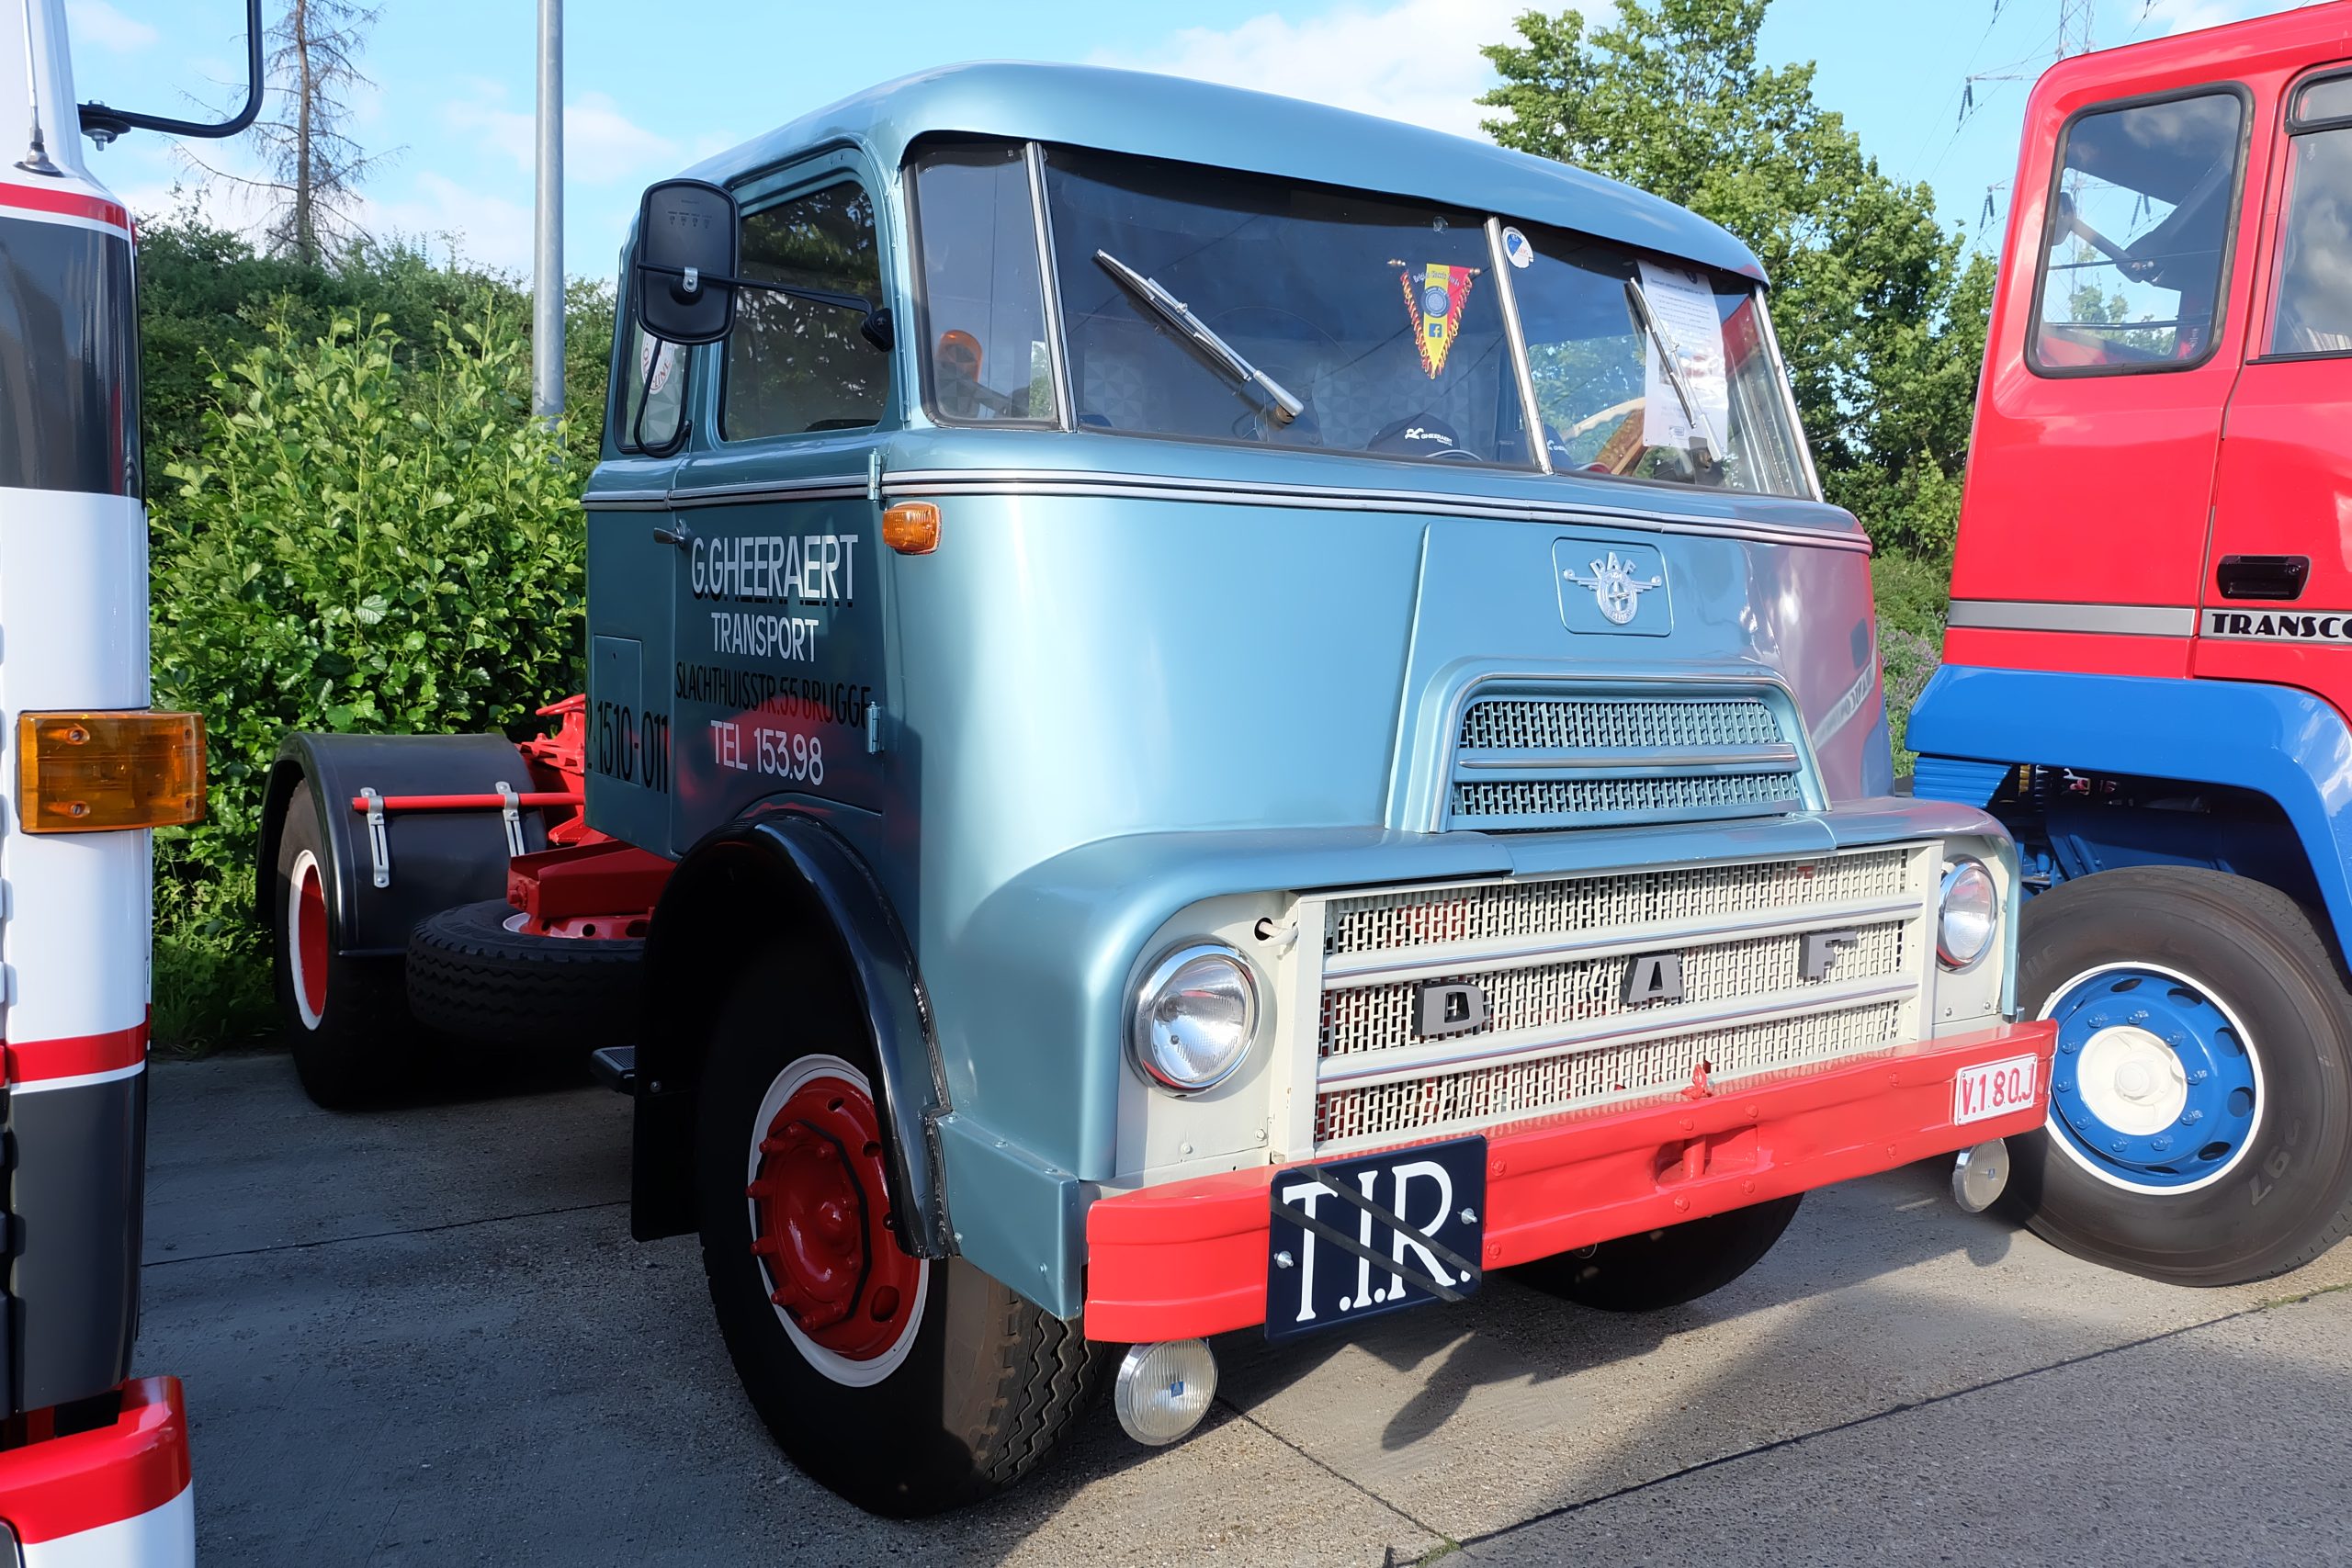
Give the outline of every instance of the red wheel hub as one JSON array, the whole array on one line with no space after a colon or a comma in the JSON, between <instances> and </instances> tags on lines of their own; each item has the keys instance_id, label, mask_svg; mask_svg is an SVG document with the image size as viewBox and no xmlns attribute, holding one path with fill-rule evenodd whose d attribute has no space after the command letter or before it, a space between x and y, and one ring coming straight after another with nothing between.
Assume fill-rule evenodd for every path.
<instances>
[{"instance_id":1,"label":"red wheel hub","mask_svg":"<svg viewBox=\"0 0 2352 1568\"><path fill-rule=\"evenodd\" d=\"M305 1007L312 1019L322 1018L326 1007L330 953L329 925L322 880L315 859L302 860L294 897L293 942L297 944L298 975Z\"/></svg>"},{"instance_id":2,"label":"red wheel hub","mask_svg":"<svg viewBox=\"0 0 2352 1568\"><path fill-rule=\"evenodd\" d=\"M752 1251L760 1259L775 1303L814 1344L851 1360L870 1360L889 1351L913 1321L919 1299L921 1264L896 1243L878 1115L867 1092L850 1079L830 1075L812 1078L794 1090L762 1134L756 1174L747 1190L752 1214Z\"/></svg>"}]
</instances>

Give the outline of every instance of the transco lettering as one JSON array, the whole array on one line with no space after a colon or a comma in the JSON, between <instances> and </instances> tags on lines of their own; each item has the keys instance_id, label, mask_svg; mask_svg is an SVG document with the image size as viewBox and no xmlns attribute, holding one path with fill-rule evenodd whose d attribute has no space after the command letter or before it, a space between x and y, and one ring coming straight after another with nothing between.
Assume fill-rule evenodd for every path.
<instances>
[{"instance_id":1,"label":"transco lettering","mask_svg":"<svg viewBox=\"0 0 2352 1568\"><path fill-rule=\"evenodd\" d=\"M807 605L851 605L855 597L855 548L861 537L854 533L797 536L726 536L690 542L690 591L695 599L727 599L745 603L795 603Z\"/></svg>"},{"instance_id":2,"label":"transco lettering","mask_svg":"<svg viewBox=\"0 0 2352 1568\"><path fill-rule=\"evenodd\" d=\"M2352 641L2352 613L2280 613L2208 609L2203 635L2215 637L2341 643Z\"/></svg>"}]
</instances>

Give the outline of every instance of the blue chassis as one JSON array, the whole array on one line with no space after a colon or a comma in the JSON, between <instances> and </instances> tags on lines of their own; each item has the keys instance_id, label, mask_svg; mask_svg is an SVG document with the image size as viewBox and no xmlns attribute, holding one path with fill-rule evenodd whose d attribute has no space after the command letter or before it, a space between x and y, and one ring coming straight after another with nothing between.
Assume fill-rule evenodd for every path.
<instances>
[{"instance_id":1,"label":"blue chassis","mask_svg":"<svg viewBox=\"0 0 2352 1568\"><path fill-rule=\"evenodd\" d=\"M2197 810L2145 806L2111 809L2098 795L2059 797L2028 824L2004 805L1994 808L2018 834L2029 875L2038 861L2050 882L2129 865L2201 865L2250 877L2318 904L2343 953L2352 944L2352 731L2334 706L2306 692L2263 683L2062 673L1946 666L1931 680L1911 716L1907 744L1919 753L1914 789L1920 797L1986 807L2020 762L2069 771L2087 778L2131 781L2146 796L2162 783L2211 791Z\"/></svg>"}]
</instances>

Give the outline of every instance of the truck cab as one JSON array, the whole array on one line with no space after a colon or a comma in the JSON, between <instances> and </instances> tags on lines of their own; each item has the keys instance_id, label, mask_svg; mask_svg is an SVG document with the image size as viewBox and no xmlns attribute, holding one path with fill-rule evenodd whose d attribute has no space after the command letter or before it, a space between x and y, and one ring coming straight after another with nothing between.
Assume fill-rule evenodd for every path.
<instances>
[{"instance_id":1,"label":"truck cab","mask_svg":"<svg viewBox=\"0 0 2352 1568\"><path fill-rule=\"evenodd\" d=\"M1322 107L1150 75L1009 64L944 69L852 97L651 189L626 253L605 457L590 484L588 823L675 862L646 936L646 1023L635 1059L639 1231L699 1230L718 1317L753 1400L799 1463L871 1508L922 1512L1016 1476L1112 1358L1122 1421L1148 1441L1178 1436L1207 1406L1216 1333L1304 1334L1468 1292L1490 1268L1520 1267L1570 1298L1648 1306L1702 1292L1759 1258L1805 1189L2038 1124L2049 1027L2007 1019L2010 848L1977 810L1894 798L1861 532L1818 495L1770 328L1762 269L1728 233L1661 202L1555 164Z\"/></svg>"},{"instance_id":2,"label":"truck cab","mask_svg":"<svg viewBox=\"0 0 2352 1568\"><path fill-rule=\"evenodd\" d=\"M1910 720L1918 795L1989 807L2018 835L2027 893L2018 1001L2061 1027L2052 1122L2020 1148L2012 1197L2041 1234L2085 1255L2164 1279L2214 1284L2292 1268L2342 1235L2352 1193L2352 1037L2342 976L2351 914L2352 559L2344 544L2352 505L2352 6L2336 4L2067 60L2042 76L2029 107L1963 497L1945 659Z\"/></svg>"}]
</instances>

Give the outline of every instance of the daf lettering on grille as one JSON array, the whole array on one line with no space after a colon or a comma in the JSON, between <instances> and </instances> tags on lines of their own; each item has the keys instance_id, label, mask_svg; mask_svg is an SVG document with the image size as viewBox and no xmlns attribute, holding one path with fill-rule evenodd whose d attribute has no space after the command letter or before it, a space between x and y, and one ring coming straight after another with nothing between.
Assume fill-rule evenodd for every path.
<instances>
[{"instance_id":1,"label":"daf lettering on grille","mask_svg":"<svg viewBox=\"0 0 2352 1568\"><path fill-rule=\"evenodd\" d=\"M1635 955L1628 964L1622 1003L1628 1007L1656 1002L1674 1003L1682 1001L1685 996L1680 953L1670 952Z\"/></svg>"},{"instance_id":2,"label":"daf lettering on grille","mask_svg":"<svg viewBox=\"0 0 2352 1568\"><path fill-rule=\"evenodd\" d=\"M1419 1036L1425 1039L1440 1038L1471 1032L1485 1025L1489 1016L1489 1002L1483 986L1454 982L1423 982L1418 989L1416 1013Z\"/></svg>"}]
</instances>

